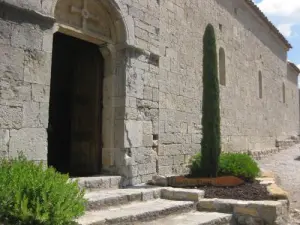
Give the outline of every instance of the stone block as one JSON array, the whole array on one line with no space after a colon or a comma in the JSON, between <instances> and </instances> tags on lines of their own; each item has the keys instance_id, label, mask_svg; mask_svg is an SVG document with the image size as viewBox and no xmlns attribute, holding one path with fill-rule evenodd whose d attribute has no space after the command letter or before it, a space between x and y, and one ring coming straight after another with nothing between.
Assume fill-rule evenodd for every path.
<instances>
[{"instance_id":1,"label":"stone block","mask_svg":"<svg viewBox=\"0 0 300 225\"><path fill-rule=\"evenodd\" d=\"M9 64L1 64L0 62L0 75L2 80L11 81L23 81L24 77L24 74L22 65L15 65L13 62Z\"/></svg>"},{"instance_id":2,"label":"stone block","mask_svg":"<svg viewBox=\"0 0 300 225\"><path fill-rule=\"evenodd\" d=\"M32 160L47 160L47 133L45 128L21 128L23 129L15 130L11 130L10 136L9 149L9 156L15 157L18 156L18 153L21 152L29 159Z\"/></svg>"},{"instance_id":3,"label":"stone block","mask_svg":"<svg viewBox=\"0 0 300 225\"><path fill-rule=\"evenodd\" d=\"M158 170L159 175L165 175L163 176L172 175L173 173L172 166L163 166L159 165Z\"/></svg>"},{"instance_id":4,"label":"stone block","mask_svg":"<svg viewBox=\"0 0 300 225\"><path fill-rule=\"evenodd\" d=\"M154 163L148 163L146 164L142 164L138 165L138 174L141 175L152 175L156 173L156 164Z\"/></svg>"},{"instance_id":5,"label":"stone block","mask_svg":"<svg viewBox=\"0 0 300 225\"><path fill-rule=\"evenodd\" d=\"M247 201L224 199L201 199L197 205L197 209L200 211L211 211L223 213L232 213L236 221L241 221L245 222L245 220L250 221L259 221L263 224L272 224L285 225L287 221L288 213L288 208L287 201ZM247 223L241 223L244 224L249 224Z\"/></svg>"},{"instance_id":6,"label":"stone block","mask_svg":"<svg viewBox=\"0 0 300 225\"><path fill-rule=\"evenodd\" d=\"M153 89L150 87L146 87L148 86L144 87L144 99L147 100L151 100L152 102L153 96Z\"/></svg>"},{"instance_id":7,"label":"stone block","mask_svg":"<svg viewBox=\"0 0 300 225\"><path fill-rule=\"evenodd\" d=\"M124 146L125 148L134 147L139 147L143 146L143 122L141 121L127 120L129 121L125 121L125 126L124 143L125 141Z\"/></svg>"},{"instance_id":8,"label":"stone block","mask_svg":"<svg viewBox=\"0 0 300 225\"><path fill-rule=\"evenodd\" d=\"M8 21L0 20L0 28L1 26L0 35L0 44L9 45L10 45L12 30L12 25Z\"/></svg>"},{"instance_id":9,"label":"stone block","mask_svg":"<svg viewBox=\"0 0 300 225\"><path fill-rule=\"evenodd\" d=\"M49 103L47 102L45 103L40 103L40 110L39 119L42 126L42 127L46 128L48 127L49 115Z\"/></svg>"},{"instance_id":10,"label":"stone block","mask_svg":"<svg viewBox=\"0 0 300 225\"><path fill-rule=\"evenodd\" d=\"M268 184L267 189L269 193L272 197L272 198L277 200L280 199L288 199L288 193L274 183L273 183L269 185Z\"/></svg>"},{"instance_id":11,"label":"stone block","mask_svg":"<svg viewBox=\"0 0 300 225\"><path fill-rule=\"evenodd\" d=\"M180 165L184 164L184 155L179 155L177 156L173 156L173 165Z\"/></svg>"},{"instance_id":12,"label":"stone block","mask_svg":"<svg viewBox=\"0 0 300 225\"><path fill-rule=\"evenodd\" d=\"M258 217L259 216L258 211L254 208L249 208L240 206L236 206L235 208L234 206L234 213L236 214L240 214L254 217Z\"/></svg>"},{"instance_id":13,"label":"stone block","mask_svg":"<svg viewBox=\"0 0 300 225\"><path fill-rule=\"evenodd\" d=\"M42 49L42 50L49 53L52 53L53 45L53 32L52 30L48 30L43 33Z\"/></svg>"},{"instance_id":14,"label":"stone block","mask_svg":"<svg viewBox=\"0 0 300 225\"><path fill-rule=\"evenodd\" d=\"M154 175L151 180L150 179L147 183L151 185L159 186L163 186L164 187L168 185L167 177L159 175Z\"/></svg>"},{"instance_id":15,"label":"stone block","mask_svg":"<svg viewBox=\"0 0 300 225\"><path fill-rule=\"evenodd\" d=\"M49 102L50 94L50 86L37 84L32 84L32 99L36 102L41 102L45 103Z\"/></svg>"},{"instance_id":16,"label":"stone block","mask_svg":"<svg viewBox=\"0 0 300 225\"><path fill-rule=\"evenodd\" d=\"M141 99L143 99L143 78L142 80L143 75L145 72L144 70L136 68L137 69L135 69L132 68L127 71L126 88L126 96L133 97Z\"/></svg>"},{"instance_id":17,"label":"stone block","mask_svg":"<svg viewBox=\"0 0 300 225\"><path fill-rule=\"evenodd\" d=\"M171 188L166 188L161 190L161 197L165 199L180 201L192 201L197 202L204 197L204 191L195 189L189 189Z\"/></svg>"},{"instance_id":18,"label":"stone block","mask_svg":"<svg viewBox=\"0 0 300 225\"><path fill-rule=\"evenodd\" d=\"M10 138L10 133L8 129L0 129L0 155L7 154L8 152L8 146Z\"/></svg>"},{"instance_id":19,"label":"stone block","mask_svg":"<svg viewBox=\"0 0 300 225\"><path fill-rule=\"evenodd\" d=\"M148 135L144 134L143 137L143 146L147 147L151 147L153 144L153 136L152 135Z\"/></svg>"},{"instance_id":20,"label":"stone block","mask_svg":"<svg viewBox=\"0 0 300 225\"><path fill-rule=\"evenodd\" d=\"M27 128L34 128L39 127L41 126L40 115L40 107L39 103L33 102L24 102L23 105L23 118L22 127Z\"/></svg>"},{"instance_id":21,"label":"stone block","mask_svg":"<svg viewBox=\"0 0 300 225\"><path fill-rule=\"evenodd\" d=\"M22 108L20 107L14 107L10 106L0 105L0 126L3 130L3 128L7 128L20 129L22 126L22 120L23 116L22 113Z\"/></svg>"},{"instance_id":22,"label":"stone block","mask_svg":"<svg viewBox=\"0 0 300 225\"><path fill-rule=\"evenodd\" d=\"M144 121L143 124L143 133L145 134L152 135L153 134L152 130L152 126L153 126L151 121Z\"/></svg>"},{"instance_id":23,"label":"stone block","mask_svg":"<svg viewBox=\"0 0 300 225\"><path fill-rule=\"evenodd\" d=\"M132 148L131 150L133 161L137 164L147 164L153 162L154 156L155 158L155 153L150 146L149 148L144 147L140 147L138 148Z\"/></svg>"},{"instance_id":24,"label":"stone block","mask_svg":"<svg viewBox=\"0 0 300 225\"><path fill-rule=\"evenodd\" d=\"M2 79L0 82L0 88L1 98L5 100L12 101L30 101L31 99L30 84L26 83L22 81L18 81L12 80Z\"/></svg>"},{"instance_id":25,"label":"stone block","mask_svg":"<svg viewBox=\"0 0 300 225\"><path fill-rule=\"evenodd\" d=\"M0 45L0 50L1 54L0 63L4 65L11 65L22 66L24 62L24 51L21 49L13 48L13 47L1 44Z\"/></svg>"},{"instance_id":26,"label":"stone block","mask_svg":"<svg viewBox=\"0 0 300 225\"><path fill-rule=\"evenodd\" d=\"M29 24L24 24L22 25L15 25L14 24L11 38L11 42L12 46L25 49L29 49L27 48L41 50L43 37L42 32L38 29Z\"/></svg>"},{"instance_id":27,"label":"stone block","mask_svg":"<svg viewBox=\"0 0 300 225\"><path fill-rule=\"evenodd\" d=\"M50 86L51 71L51 67L52 57L50 53L48 53L32 49L28 49L25 51L24 72L24 80L27 82L38 84L46 85Z\"/></svg>"},{"instance_id":28,"label":"stone block","mask_svg":"<svg viewBox=\"0 0 300 225\"><path fill-rule=\"evenodd\" d=\"M173 157L171 156L159 156L158 159L158 164L161 166L172 166L173 164Z\"/></svg>"}]
</instances>

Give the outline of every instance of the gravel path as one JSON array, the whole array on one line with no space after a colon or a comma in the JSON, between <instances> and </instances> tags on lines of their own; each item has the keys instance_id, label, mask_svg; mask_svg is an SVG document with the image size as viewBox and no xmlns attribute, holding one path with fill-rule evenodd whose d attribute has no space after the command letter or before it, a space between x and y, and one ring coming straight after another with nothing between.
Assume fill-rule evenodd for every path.
<instances>
[{"instance_id":1,"label":"gravel path","mask_svg":"<svg viewBox=\"0 0 300 225\"><path fill-rule=\"evenodd\" d=\"M296 209L300 209L300 145L296 145L286 150L284 150L279 153L263 159L258 162L261 168L269 171L273 171L279 178L279 185L287 191L289 192L290 196L291 207Z\"/></svg>"}]
</instances>

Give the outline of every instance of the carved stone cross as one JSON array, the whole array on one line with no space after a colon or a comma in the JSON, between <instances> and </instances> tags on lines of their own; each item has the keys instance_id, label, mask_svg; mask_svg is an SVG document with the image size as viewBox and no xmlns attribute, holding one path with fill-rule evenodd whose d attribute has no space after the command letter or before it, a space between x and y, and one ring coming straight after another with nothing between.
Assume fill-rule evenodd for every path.
<instances>
[{"instance_id":1,"label":"carved stone cross","mask_svg":"<svg viewBox=\"0 0 300 225\"><path fill-rule=\"evenodd\" d=\"M71 6L71 13L81 14L82 18L83 18L82 22L82 26L84 30L85 29L87 24L87 20L90 19L95 21L99 21L100 20L98 16L91 14L88 10L87 4L88 0L83 0L83 8L78 8L75 6Z\"/></svg>"}]
</instances>

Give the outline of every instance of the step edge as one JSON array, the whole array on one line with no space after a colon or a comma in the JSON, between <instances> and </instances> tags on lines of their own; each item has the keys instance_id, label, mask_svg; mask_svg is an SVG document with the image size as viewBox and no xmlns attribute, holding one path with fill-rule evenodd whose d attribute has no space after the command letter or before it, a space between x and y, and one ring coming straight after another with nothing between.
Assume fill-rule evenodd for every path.
<instances>
[{"instance_id":1,"label":"step edge","mask_svg":"<svg viewBox=\"0 0 300 225\"><path fill-rule=\"evenodd\" d=\"M93 221L86 223L80 223L80 218L76 221L78 225L103 225L108 223L109 224L121 224L116 221L129 222L142 222L151 221L155 218L161 218L161 216L166 216L175 214L179 213L183 213L189 212L193 210L195 210L195 203L190 201L180 201L179 204L175 205L171 205L167 207L163 207L158 209L157 208L153 210L147 211L133 215L117 216L119 215L117 215L112 218L106 218L95 221ZM103 210L97 210L93 212L101 211ZM140 218L142 217L146 217L144 219ZM173 210L177 210L174 213ZM152 202L151 200L147 203ZM154 204L155 200L153 200ZM167 201L169 200L164 200Z\"/></svg>"}]
</instances>

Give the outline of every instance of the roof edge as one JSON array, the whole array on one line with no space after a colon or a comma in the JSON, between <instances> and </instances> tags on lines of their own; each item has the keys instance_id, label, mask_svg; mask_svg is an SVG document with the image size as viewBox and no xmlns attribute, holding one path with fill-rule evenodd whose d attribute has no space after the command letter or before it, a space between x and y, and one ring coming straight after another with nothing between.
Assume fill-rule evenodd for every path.
<instances>
[{"instance_id":1,"label":"roof edge","mask_svg":"<svg viewBox=\"0 0 300 225\"><path fill-rule=\"evenodd\" d=\"M292 48L292 46L289 42L283 35L275 26L265 15L259 8L252 0L244 0L246 4L250 6L257 14L269 27L280 40L290 49Z\"/></svg>"},{"instance_id":2,"label":"roof edge","mask_svg":"<svg viewBox=\"0 0 300 225\"><path fill-rule=\"evenodd\" d=\"M300 68L299 68L293 63L289 61L286 63L298 73L299 76L300 73Z\"/></svg>"}]
</instances>

